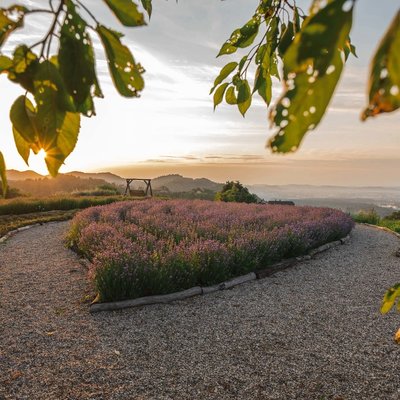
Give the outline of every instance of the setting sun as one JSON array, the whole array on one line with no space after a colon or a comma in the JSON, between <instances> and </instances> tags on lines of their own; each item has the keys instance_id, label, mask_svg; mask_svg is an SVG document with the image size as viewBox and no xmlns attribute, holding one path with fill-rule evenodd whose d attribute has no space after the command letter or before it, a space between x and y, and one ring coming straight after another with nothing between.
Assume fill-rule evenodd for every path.
<instances>
[{"instance_id":1,"label":"setting sun","mask_svg":"<svg viewBox=\"0 0 400 400\"><path fill-rule=\"evenodd\" d=\"M32 151L29 160L29 165L30 169L42 175L48 175L47 167L45 162L46 154L45 150L41 149L36 156Z\"/></svg>"}]
</instances>

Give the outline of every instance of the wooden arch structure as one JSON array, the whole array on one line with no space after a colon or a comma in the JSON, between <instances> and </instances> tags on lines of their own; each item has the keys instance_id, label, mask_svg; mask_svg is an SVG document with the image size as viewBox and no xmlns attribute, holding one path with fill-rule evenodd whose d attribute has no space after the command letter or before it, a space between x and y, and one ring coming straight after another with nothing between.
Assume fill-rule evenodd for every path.
<instances>
[{"instance_id":1,"label":"wooden arch structure","mask_svg":"<svg viewBox=\"0 0 400 400\"><path fill-rule=\"evenodd\" d=\"M151 197L153 196L153 193L151 185L151 179L137 178L127 178L126 181L126 188L124 194L124 196L130 195L131 196L141 196L145 197L149 196L149 192ZM131 190L130 185L133 181L142 181L144 182L146 186L145 190Z\"/></svg>"}]
</instances>

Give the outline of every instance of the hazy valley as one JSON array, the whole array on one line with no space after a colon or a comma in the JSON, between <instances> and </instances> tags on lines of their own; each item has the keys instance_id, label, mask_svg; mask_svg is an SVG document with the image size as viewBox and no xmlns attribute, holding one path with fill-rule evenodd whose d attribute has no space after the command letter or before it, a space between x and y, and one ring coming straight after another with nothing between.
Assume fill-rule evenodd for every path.
<instances>
[{"instance_id":1,"label":"hazy valley","mask_svg":"<svg viewBox=\"0 0 400 400\"><path fill-rule=\"evenodd\" d=\"M362 210L374 208L382 216L389 214L393 211L400 209L400 187L347 187L343 186L281 185L255 184L257 185L247 185L250 191L266 201L275 200L291 200L300 205L324 206L337 208L353 213ZM61 174L55 179L49 178L32 171L24 171L8 170L7 174L10 187L18 189L22 194L33 196L46 196L72 192L82 190L90 190L108 183L116 186L123 193L126 183L125 178L109 172L91 173L76 171L65 174ZM214 194L222 188L223 183L214 182L206 178L190 178L175 174L152 178L152 188L156 194L167 195L174 197L199 198L212 198ZM132 188L141 189L144 185L139 181L133 183Z\"/></svg>"}]
</instances>

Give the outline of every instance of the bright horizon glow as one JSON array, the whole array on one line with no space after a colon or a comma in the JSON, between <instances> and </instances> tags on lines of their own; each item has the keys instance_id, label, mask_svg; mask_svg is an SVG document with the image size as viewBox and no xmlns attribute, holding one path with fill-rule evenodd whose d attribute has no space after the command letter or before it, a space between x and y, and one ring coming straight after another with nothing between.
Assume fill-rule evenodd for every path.
<instances>
[{"instance_id":1,"label":"bright horizon glow","mask_svg":"<svg viewBox=\"0 0 400 400\"><path fill-rule=\"evenodd\" d=\"M30 169L42 175L48 175L47 167L45 161L46 153L44 149L42 149L35 155L31 150L29 161L29 169Z\"/></svg>"},{"instance_id":2,"label":"bright horizon glow","mask_svg":"<svg viewBox=\"0 0 400 400\"><path fill-rule=\"evenodd\" d=\"M210 0L186 0L182 2L155 2L153 16L148 26L142 28L122 29L101 1L88 0L87 5L94 10L105 24L125 33L124 41L131 49L137 61L144 65L146 86L140 99L126 99L118 96L107 75L107 66L98 41L94 40L98 57L97 68L105 99L96 101L97 116L91 119L83 118L79 140L75 150L66 160L61 172L77 170L114 172L124 176L140 175L148 178L175 172L192 177L206 177L217 181L240 180L246 183L286 184L290 183L350 185L399 185L398 170L400 163L400 112L383 115L363 123L359 120L360 112L366 104L366 86L369 61L381 37L398 7L392 0L377 2L357 2L352 41L356 45L359 58L351 57L326 115L317 129L307 135L297 153L283 156L271 154L265 147L266 140L273 135L267 120L268 111L261 100L255 100L244 120L233 106L222 105L213 113L212 98L208 93L214 79L223 65L241 56L215 58L220 46L237 26L241 26L255 9L258 0L232 0L225 2ZM8 169L28 169L15 150L7 112L15 98L22 93L1 74L0 85L4 99L0 113L0 124L3 132L0 150L4 153ZM47 30L46 16L38 22L37 17L30 16L20 34L6 43L6 51L11 49L19 41L29 40L36 41L42 30ZM44 164L31 158L29 167L42 174ZM275 100L281 91L281 84L275 81L273 91ZM310 0L299 0L298 4L307 10ZM33 5L43 3L37 0L29 3Z\"/></svg>"}]
</instances>

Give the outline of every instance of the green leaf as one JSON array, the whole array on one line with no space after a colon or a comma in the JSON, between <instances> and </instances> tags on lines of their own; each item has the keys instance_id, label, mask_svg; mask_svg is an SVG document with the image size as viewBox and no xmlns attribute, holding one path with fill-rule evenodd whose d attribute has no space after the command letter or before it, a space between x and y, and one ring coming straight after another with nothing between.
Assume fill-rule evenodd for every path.
<instances>
[{"instance_id":1,"label":"green leaf","mask_svg":"<svg viewBox=\"0 0 400 400\"><path fill-rule=\"evenodd\" d=\"M13 82L18 83L21 87L30 92L33 93L34 89L34 85L33 83L37 68L39 62L37 56L25 45L20 45L15 49L12 60L13 66L9 68L8 73L8 78Z\"/></svg>"},{"instance_id":2,"label":"green leaf","mask_svg":"<svg viewBox=\"0 0 400 400\"><path fill-rule=\"evenodd\" d=\"M279 17L275 17L270 20L270 22L268 26L267 37L267 42L268 52L271 56L274 53L278 45L279 27Z\"/></svg>"},{"instance_id":3,"label":"green leaf","mask_svg":"<svg viewBox=\"0 0 400 400\"><path fill-rule=\"evenodd\" d=\"M2 188L3 196L5 199L7 192L7 184L6 167L4 158L2 153L0 151L0 176L2 183Z\"/></svg>"},{"instance_id":4,"label":"green leaf","mask_svg":"<svg viewBox=\"0 0 400 400\"><path fill-rule=\"evenodd\" d=\"M215 79L213 88L211 89L210 94L215 90L216 86L223 82L223 80L227 78L234 70L238 65L238 63L236 62L230 62L222 68L219 74L216 79Z\"/></svg>"},{"instance_id":5,"label":"green leaf","mask_svg":"<svg viewBox=\"0 0 400 400\"><path fill-rule=\"evenodd\" d=\"M20 74L26 71L29 66L33 63L37 61L37 56L25 45L20 45L15 49L13 57L13 71L18 74Z\"/></svg>"},{"instance_id":6,"label":"green leaf","mask_svg":"<svg viewBox=\"0 0 400 400\"><path fill-rule=\"evenodd\" d=\"M138 6L131 0L104 0L108 6L113 12L121 23L125 26L133 27L137 26L146 25L143 14L138 10Z\"/></svg>"},{"instance_id":7,"label":"green leaf","mask_svg":"<svg viewBox=\"0 0 400 400\"><path fill-rule=\"evenodd\" d=\"M230 86L227 90L225 95L225 99L228 105L236 105L237 103L237 97L235 93L235 88L234 86Z\"/></svg>"},{"instance_id":8,"label":"green leaf","mask_svg":"<svg viewBox=\"0 0 400 400\"><path fill-rule=\"evenodd\" d=\"M14 125L12 128L14 139L15 144L18 152L23 159L27 165L29 165L28 160L29 162L30 150L31 148L29 144L23 137L15 127Z\"/></svg>"},{"instance_id":9,"label":"green leaf","mask_svg":"<svg viewBox=\"0 0 400 400\"><path fill-rule=\"evenodd\" d=\"M239 63L238 69L239 73L241 73L245 64L248 59L248 56L247 55L243 57L242 58Z\"/></svg>"},{"instance_id":10,"label":"green leaf","mask_svg":"<svg viewBox=\"0 0 400 400\"><path fill-rule=\"evenodd\" d=\"M264 58L265 54L267 50L267 45L265 44L263 44L258 48L255 59L257 65L260 65L262 62Z\"/></svg>"},{"instance_id":11,"label":"green leaf","mask_svg":"<svg viewBox=\"0 0 400 400\"><path fill-rule=\"evenodd\" d=\"M152 12L152 0L141 0L142 5L146 11L150 19Z\"/></svg>"},{"instance_id":12,"label":"green leaf","mask_svg":"<svg viewBox=\"0 0 400 400\"><path fill-rule=\"evenodd\" d=\"M398 283L388 290L385 294L382 303L381 309L381 313L385 314L390 311L390 310L393 306L398 298L400 298L400 283Z\"/></svg>"},{"instance_id":13,"label":"green leaf","mask_svg":"<svg viewBox=\"0 0 400 400\"><path fill-rule=\"evenodd\" d=\"M80 113L65 112L65 117L59 129L59 133L56 138L51 147L46 150L46 155L45 160L48 170L52 176L56 176L59 169L69 155L74 149L76 145L80 128Z\"/></svg>"},{"instance_id":14,"label":"green leaf","mask_svg":"<svg viewBox=\"0 0 400 400\"><path fill-rule=\"evenodd\" d=\"M37 116L36 123L39 134L39 139L40 147L47 152L54 144L64 122L66 111L74 111L74 106L71 98L66 91L60 74L56 66L51 62L47 60L39 64L34 82L34 94L37 107Z\"/></svg>"},{"instance_id":15,"label":"green leaf","mask_svg":"<svg viewBox=\"0 0 400 400\"><path fill-rule=\"evenodd\" d=\"M294 38L294 26L292 22L289 22L287 27L286 28L283 32L279 41L278 48L279 53L282 58L292 42Z\"/></svg>"},{"instance_id":16,"label":"green leaf","mask_svg":"<svg viewBox=\"0 0 400 400\"><path fill-rule=\"evenodd\" d=\"M87 23L76 13L75 6L71 1L67 1L67 14L61 29L60 44L60 48L58 58L60 73L65 83L66 88L73 99L77 110L88 116L95 114L94 105L91 93L96 81L95 61L91 38L87 32Z\"/></svg>"},{"instance_id":17,"label":"green leaf","mask_svg":"<svg viewBox=\"0 0 400 400\"><path fill-rule=\"evenodd\" d=\"M247 80L243 80L238 89L238 95L237 100L238 108L243 117L245 116L246 111L247 111L251 104L252 99L250 87Z\"/></svg>"},{"instance_id":18,"label":"green leaf","mask_svg":"<svg viewBox=\"0 0 400 400\"><path fill-rule=\"evenodd\" d=\"M343 50L344 50L346 62L348 58L350 54L351 54L357 58L358 58L357 53L356 55L356 50L355 46L351 43L351 41L350 37L348 37Z\"/></svg>"},{"instance_id":19,"label":"green leaf","mask_svg":"<svg viewBox=\"0 0 400 400\"><path fill-rule=\"evenodd\" d=\"M4 72L8 72L8 70L12 67L13 63L11 59L9 57L2 55L0 55L0 74Z\"/></svg>"},{"instance_id":20,"label":"green leaf","mask_svg":"<svg viewBox=\"0 0 400 400\"><path fill-rule=\"evenodd\" d=\"M129 49L120 42L120 34L101 25L99 25L96 29L103 44L106 54L111 75L115 86L121 95L128 97L137 97L140 91L144 88L144 82L141 75L144 71L140 65L135 63L134 59Z\"/></svg>"},{"instance_id":21,"label":"green leaf","mask_svg":"<svg viewBox=\"0 0 400 400\"><path fill-rule=\"evenodd\" d=\"M214 109L222 102L224 95L225 92L229 84L230 83L224 83L220 85L216 90L213 97L214 105Z\"/></svg>"},{"instance_id":22,"label":"green leaf","mask_svg":"<svg viewBox=\"0 0 400 400\"><path fill-rule=\"evenodd\" d=\"M297 150L305 134L316 127L322 118L333 94L343 69L342 50L349 35L352 23L352 9L342 9L346 0L335 0L316 13L311 15L304 23L302 29L296 36L294 40L287 50L283 59L284 69L284 85L285 91L270 114L270 120L277 129L275 136L268 142L274 152L288 152Z\"/></svg>"},{"instance_id":23,"label":"green leaf","mask_svg":"<svg viewBox=\"0 0 400 400\"><path fill-rule=\"evenodd\" d=\"M261 66L259 66L256 71L254 88L253 89L253 94L256 90L260 96L261 96L268 106L270 104L272 96L272 81L271 77L268 73L263 70Z\"/></svg>"},{"instance_id":24,"label":"green leaf","mask_svg":"<svg viewBox=\"0 0 400 400\"><path fill-rule=\"evenodd\" d=\"M16 100L11 107L10 112L10 119L13 126L22 137L27 143L36 143L38 139L37 132L33 122L33 116L35 112L33 104L30 101L26 96L19 96Z\"/></svg>"},{"instance_id":25,"label":"green leaf","mask_svg":"<svg viewBox=\"0 0 400 400\"><path fill-rule=\"evenodd\" d=\"M293 27L295 32L296 32L300 31L301 25L300 16L297 7L294 7L293 25Z\"/></svg>"},{"instance_id":26,"label":"green leaf","mask_svg":"<svg viewBox=\"0 0 400 400\"><path fill-rule=\"evenodd\" d=\"M371 68L369 80L369 102L368 106L364 111L362 115L362 120L375 116L381 113L390 112L400 108L400 16L400 11L398 11L389 28L382 39L376 53L373 58Z\"/></svg>"}]
</instances>

